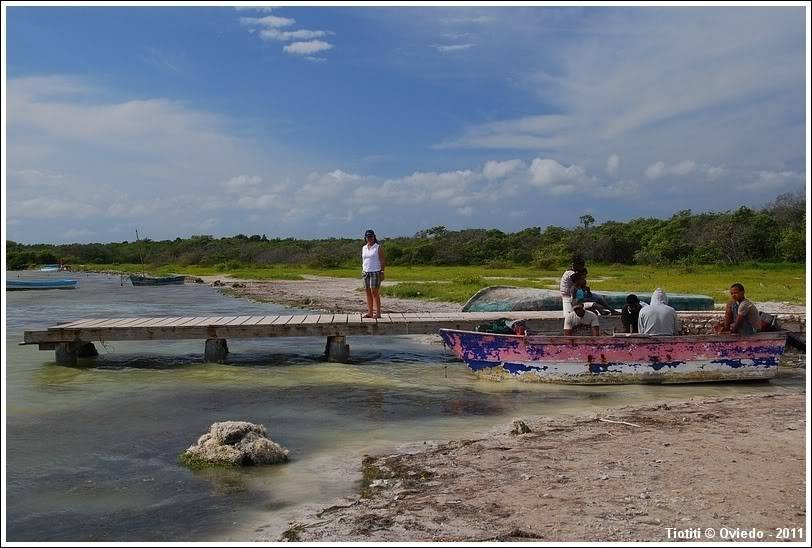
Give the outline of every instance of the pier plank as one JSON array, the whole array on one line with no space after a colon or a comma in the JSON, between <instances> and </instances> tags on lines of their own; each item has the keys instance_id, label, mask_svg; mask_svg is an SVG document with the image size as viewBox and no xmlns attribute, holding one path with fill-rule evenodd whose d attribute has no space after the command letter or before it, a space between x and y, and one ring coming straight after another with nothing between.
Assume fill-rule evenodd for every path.
<instances>
[{"instance_id":1,"label":"pier plank","mask_svg":"<svg viewBox=\"0 0 812 548\"><path fill-rule=\"evenodd\" d=\"M245 325L243 326L255 325L261 321L265 316L252 316L241 325Z\"/></svg>"},{"instance_id":2,"label":"pier plank","mask_svg":"<svg viewBox=\"0 0 812 548\"><path fill-rule=\"evenodd\" d=\"M270 315L268 316L263 316L261 320L255 325L259 326L266 325L270 325L274 323L277 319L281 317L280 315Z\"/></svg>"},{"instance_id":3,"label":"pier plank","mask_svg":"<svg viewBox=\"0 0 812 548\"><path fill-rule=\"evenodd\" d=\"M127 318L111 322L103 327L109 328L114 327L124 327L130 324L137 322L140 318ZM68 326L59 326L66 329Z\"/></svg>"},{"instance_id":4,"label":"pier plank","mask_svg":"<svg viewBox=\"0 0 812 548\"><path fill-rule=\"evenodd\" d=\"M196 321L188 322L186 325L191 327L196 326L207 325L209 321L216 319L218 317L198 317L194 320Z\"/></svg>"},{"instance_id":5,"label":"pier plank","mask_svg":"<svg viewBox=\"0 0 812 548\"><path fill-rule=\"evenodd\" d=\"M58 324L50 329L55 329L74 328L94 322L98 320L92 319L85 319L83 320L73 321L66 323Z\"/></svg>"},{"instance_id":6,"label":"pier plank","mask_svg":"<svg viewBox=\"0 0 812 548\"><path fill-rule=\"evenodd\" d=\"M251 318L251 316L239 316L228 322L224 325L241 325L245 322Z\"/></svg>"}]
</instances>

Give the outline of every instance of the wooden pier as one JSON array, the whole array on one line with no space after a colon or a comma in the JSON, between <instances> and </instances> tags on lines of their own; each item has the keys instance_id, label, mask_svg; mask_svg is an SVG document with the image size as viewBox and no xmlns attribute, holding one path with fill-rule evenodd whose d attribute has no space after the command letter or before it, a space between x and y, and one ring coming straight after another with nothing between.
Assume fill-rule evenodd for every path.
<instances>
[{"instance_id":1,"label":"wooden pier","mask_svg":"<svg viewBox=\"0 0 812 548\"><path fill-rule=\"evenodd\" d=\"M94 341L206 339L204 358L210 362L223 362L228 354L227 339L250 338L316 336L327 337L326 355L330 361L345 361L349 356L349 347L346 343L346 336L436 334L441 327L473 330L479 324L502 318L526 319L536 322L540 327L560 331L562 323L561 312L515 312L461 313L388 313L377 319L364 317L360 314L335 314L239 316L120 318L88 319L59 324L42 331L25 331L23 344L38 344L40 350L55 350L57 363L75 365L77 357L96 356Z\"/></svg>"},{"instance_id":2,"label":"wooden pier","mask_svg":"<svg viewBox=\"0 0 812 548\"><path fill-rule=\"evenodd\" d=\"M501 318L526 320L528 330L544 333L561 333L563 322L561 312L516 311L512 312L440 313L386 313L380 319L366 318L359 314L315 314L254 316L162 317L84 319L56 325L45 330L24 332L24 340L21 344L37 344L40 350L55 350L57 364L75 365L78 357L88 357L97 355L93 342L153 340L205 339L204 358L209 362L225 362L228 352L227 339L314 336L327 338L326 355L330 361L346 361L349 356L348 336L436 334L440 328L474 330L477 325ZM680 312L684 327L687 321L707 323L721 319L720 312ZM619 316L604 316L600 318L602 332L609 333L622 330ZM796 319L797 315L785 319L783 328L795 332L805 332L805 319Z\"/></svg>"}]
</instances>

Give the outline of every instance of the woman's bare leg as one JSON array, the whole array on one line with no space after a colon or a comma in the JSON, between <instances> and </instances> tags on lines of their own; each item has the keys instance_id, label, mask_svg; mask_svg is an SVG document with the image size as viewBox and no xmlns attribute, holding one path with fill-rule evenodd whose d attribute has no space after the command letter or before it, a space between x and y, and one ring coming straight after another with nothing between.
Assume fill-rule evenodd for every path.
<instances>
[{"instance_id":1,"label":"woman's bare leg","mask_svg":"<svg viewBox=\"0 0 812 548\"><path fill-rule=\"evenodd\" d=\"M373 288L372 293L377 310L375 317L380 318L381 316L381 305L379 289L374 289Z\"/></svg>"},{"instance_id":2,"label":"woman's bare leg","mask_svg":"<svg viewBox=\"0 0 812 548\"><path fill-rule=\"evenodd\" d=\"M374 317L373 298L373 290L369 288L365 288L368 311L367 315L364 317Z\"/></svg>"}]
</instances>

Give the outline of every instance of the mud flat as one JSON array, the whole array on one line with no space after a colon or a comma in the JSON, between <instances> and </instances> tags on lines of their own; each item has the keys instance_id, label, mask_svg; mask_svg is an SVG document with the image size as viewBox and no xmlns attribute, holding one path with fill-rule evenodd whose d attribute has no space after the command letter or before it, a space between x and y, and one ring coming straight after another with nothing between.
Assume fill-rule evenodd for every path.
<instances>
[{"instance_id":1,"label":"mud flat","mask_svg":"<svg viewBox=\"0 0 812 548\"><path fill-rule=\"evenodd\" d=\"M532 432L512 435L509 423L482 438L421 445L389 455L368 456L360 464L364 477L358 494L291 523L281 539L308 541L659 541L678 540L677 531L713 529L720 536L721 529L762 532L764 541L777 541L777 532L806 535L805 474L806 394L789 388L776 392L725 397L699 398L609 409L598 413L544 417L521 417ZM804 376L806 370L782 368L781 374Z\"/></svg>"}]
</instances>

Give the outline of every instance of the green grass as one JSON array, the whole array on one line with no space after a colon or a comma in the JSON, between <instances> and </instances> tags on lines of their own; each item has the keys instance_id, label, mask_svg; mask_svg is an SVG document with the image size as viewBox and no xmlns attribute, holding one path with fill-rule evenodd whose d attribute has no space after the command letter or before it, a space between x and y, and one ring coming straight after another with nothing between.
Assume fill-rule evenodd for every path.
<instances>
[{"instance_id":1,"label":"green grass","mask_svg":"<svg viewBox=\"0 0 812 548\"><path fill-rule=\"evenodd\" d=\"M777 301L805 304L805 267L801 264L773 263L760 263L739 266L723 266L717 265L656 267L631 265L608 265L590 264L588 277L590 286L593 290L650 292L659 287L670 293L693 293L711 296L718 304L729 300L729 286L737 281L745 286L747 297L755 301ZM396 285L382 287L382 294L395 297L463 303L483 286L504 285L556 289L563 269L541 270L530 267L491 268L478 266L444 267L435 266L387 266L386 280L400 282ZM172 264L159 267L147 266L147 272L153 274L218 275L244 279L267 280L279 279L296 280L308 275L360 279L360 266L322 269L299 265L227 269L223 268ZM86 270L107 270L129 272L141 272L141 264L93 265L81 265Z\"/></svg>"},{"instance_id":2,"label":"green grass","mask_svg":"<svg viewBox=\"0 0 812 548\"><path fill-rule=\"evenodd\" d=\"M667 292L710 295L718 304L729 300L729 285L738 282L745 286L748 298L757 301L776 301L805 304L805 267L798 264L757 264L753 265L731 267L708 265L689 267L660 267L617 265L589 265L589 284L594 290L640 292L650 292L659 286ZM480 267L426 268L425 283L420 283L420 267L413 267L408 274L408 282L382 288L382 293L389 296L465 303L477 290L490 285L505 285L557 289L562 271L535 271L529 268L501 269L494 271ZM401 280L400 267L387 268L387 280Z\"/></svg>"}]
</instances>

